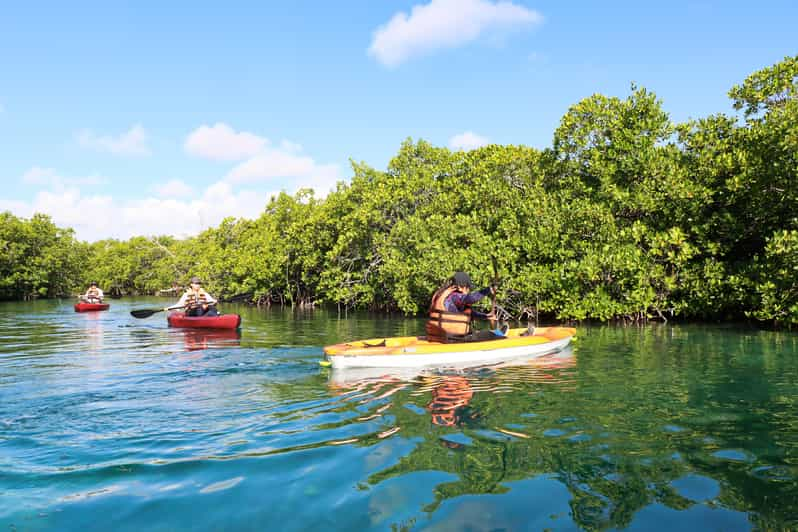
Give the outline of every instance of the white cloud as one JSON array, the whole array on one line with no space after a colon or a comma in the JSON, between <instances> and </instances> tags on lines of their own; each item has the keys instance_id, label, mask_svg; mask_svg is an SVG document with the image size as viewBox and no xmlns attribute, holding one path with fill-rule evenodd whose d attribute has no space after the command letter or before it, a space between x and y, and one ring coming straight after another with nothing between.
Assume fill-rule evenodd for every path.
<instances>
[{"instance_id":1,"label":"white cloud","mask_svg":"<svg viewBox=\"0 0 798 532\"><path fill-rule=\"evenodd\" d=\"M218 123L212 126L203 125L190 133L184 144L184 148L189 154L208 159L224 161L234 161L244 159L255 155L265 148L269 143L269 139L247 132L235 132L229 125L222 123Z\"/></svg>"},{"instance_id":2,"label":"white cloud","mask_svg":"<svg viewBox=\"0 0 798 532\"><path fill-rule=\"evenodd\" d=\"M338 165L321 164L302 152L302 145L284 140L273 146L267 139L247 133L237 133L223 123L212 127L204 126L193 133L201 132L205 140L216 138L234 141L223 145L226 149L218 150L219 144L200 142L192 145L196 154L223 159L243 158L221 180L207 187L197 187L176 178L153 186L148 197L133 199L87 193L80 186L106 182L100 177L64 178L55 169L35 166L21 177L26 184L44 186L31 201L0 200L0 211L9 210L19 216L29 217L38 212L49 214L58 226L74 228L78 238L91 241L109 237L125 239L137 235L147 236L166 234L181 237L193 235L207 228L217 226L226 216L256 218L261 214L270 197L284 190L291 194L302 188L313 188L319 198L335 187L340 177Z\"/></svg>"},{"instance_id":3,"label":"white cloud","mask_svg":"<svg viewBox=\"0 0 798 532\"><path fill-rule=\"evenodd\" d=\"M60 178L53 169L35 166L24 173L22 177L22 182L26 184L37 185L48 185Z\"/></svg>"},{"instance_id":4,"label":"white cloud","mask_svg":"<svg viewBox=\"0 0 798 532\"><path fill-rule=\"evenodd\" d=\"M29 217L36 213L47 213L58 226L74 228L79 239L93 241L105 238L127 239L133 236L147 236L167 234L179 237L194 235L209 227L216 226L227 216L254 218L260 215L270 196L278 192L258 192L250 190L234 191L229 183L219 182L208 187L192 198L181 199L152 197L135 200L119 200L109 195L84 194L76 187L59 190L41 190L30 202L0 200L0 211L9 210L17 216Z\"/></svg>"},{"instance_id":5,"label":"white cloud","mask_svg":"<svg viewBox=\"0 0 798 532\"><path fill-rule=\"evenodd\" d=\"M218 182L208 187L193 199L151 198L126 202L119 206L120 217L118 223L126 234L125 238L135 235L145 235L168 234L180 237L190 236L210 227L217 226L226 216L241 217L253 219L261 214L270 196L276 192L263 193L250 190L240 190L236 192L229 183Z\"/></svg>"},{"instance_id":6,"label":"white cloud","mask_svg":"<svg viewBox=\"0 0 798 532\"><path fill-rule=\"evenodd\" d=\"M339 167L334 164L318 164L309 156L277 150L267 150L262 153L243 162L232 169L225 177L225 181L232 183L253 183L272 182L276 185L282 180L290 180L295 189L302 188L313 188L320 198L334 188L337 182L341 179Z\"/></svg>"},{"instance_id":7,"label":"white cloud","mask_svg":"<svg viewBox=\"0 0 798 532\"><path fill-rule=\"evenodd\" d=\"M280 183L288 181L293 189L309 186L322 195L332 189L340 178L339 166L332 164L320 164L311 157L303 153L302 145L284 139L275 145L267 138L247 132L238 132L225 123L218 123L213 126L203 125L189 134L184 145L185 150L190 154L214 160L229 161L241 161L224 176L224 181L233 184L258 183L272 182L278 188Z\"/></svg>"},{"instance_id":8,"label":"white cloud","mask_svg":"<svg viewBox=\"0 0 798 532\"><path fill-rule=\"evenodd\" d=\"M422 55L435 50L460 46L476 39L481 35L490 32L501 32L540 24L544 18L538 12L509 1L473 0L432 0L427 4L413 5L409 16L404 12L397 12L387 24L379 27L374 33L368 53L385 66L395 67L412 57Z\"/></svg>"},{"instance_id":9,"label":"white cloud","mask_svg":"<svg viewBox=\"0 0 798 532\"><path fill-rule=\"evenodd\" d=\"M489 139L478 135L471 131L467 131L454 136L449 141L449 148L457 150L471 150L490 144Z\"/></svg>"},{"instance_id":10,"label":"white cloud","mask_svg":"<svg viewBox=\"0 0 798 532\"><path fill-rule=\"evenodd\" d=\"M52 168L45 168L34 166L23 174L22 178L22 182L29 185L40 185L49 186L56 189L60 189L67 186L86 185L99 185L106 184L107 180L101 176L93 175L85 177L73 178L67 178L60 175Z\"/></svg>"},{"instance_id":11,"label":"white cloud","mask_svg":"<svg viewBox=\"0 0 798 532\"><path fill-rule=\"evenodd\" d=\"M137 124L133 126L127 131L116 137L112 136L101 136L88 129L78 132L77 137L77 141L82 147L116 155L131 156L145 156L151 154L148 144L148 135L142 126Z\"/></svg>"},{"instance_id":12,"label":"white cloud","mask_svg":"<svg viewBox=\"0 0 798 532\"><path fill-rule=\"evenodd\" d=\"M270 197L279 193L282 188L291 194L300 188L311 187L321 196L334 187L338 179L337 167L332 165L320 166L312 163L302 168L308 171L295 173L288 187L276 185L267 189L242 186L228 180L222 180L204 188L194 188L182 181L173 180L153 188L156 195L139 199L120 199L107 194L86 194L77 186L68 186L49 177L58 175L53 169L35 168L28 172L28 180L32 183L48 185L46 189L39 191L31 201L6 200L0 199L0 212L8 210L18 216L29 217L36 213L47 213L59 227L73 227L79 239L93 241L105 238L127 239L133 236L147 236L167 234L179 237L194 235L205 229L216 226L227 216L256 219L263 211Z\"/></svg>"},{"instance_id":13,"label":"white cloud","mask_svg":"<svg viewBox=\"0 0 798 532\"><path fill-rule=\"evenodd\" d=\"M165 198L182 198L190 196L194 193L194 188L181 180L171 180L165 183L156 185L151 189L160 197Z\"/></svg>"},{"instance_id":14,"label":"white cloud","mask_svg":"<svg viewBox=\"0 0 798 532\"><path fill-rule=\"evenodd\" d=\"M282 140L280 144L280 149L287 152L292 153L297 153L302 151L302 145L286 140Z\"/></svg>"}]
</instances>

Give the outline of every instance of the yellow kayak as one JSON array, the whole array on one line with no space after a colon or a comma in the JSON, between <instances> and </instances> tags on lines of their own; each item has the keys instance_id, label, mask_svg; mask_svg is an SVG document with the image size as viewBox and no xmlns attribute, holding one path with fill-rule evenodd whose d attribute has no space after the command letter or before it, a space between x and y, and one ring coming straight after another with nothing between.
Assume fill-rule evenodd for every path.
<instances>
[{"instance_id":1,"label":"yellow kayak","mask_svg":"<svg viewBox=\"0 0 798 532\"><path fill-rule=\"evenodd\" d=\"M568 345L576 332L576 328L562 327L537 327L531 335L526 328L509 329L505 336L491 340L463 343L444 343L428 341L425 337L404 337L380 338L356 341L328 346L324 348L325 357L333 368L360 367L419 367L435 365L451 365L460 366L471 363L483 363L533 355L544 355L560 351Z\"/></svg>"}]
</instances>

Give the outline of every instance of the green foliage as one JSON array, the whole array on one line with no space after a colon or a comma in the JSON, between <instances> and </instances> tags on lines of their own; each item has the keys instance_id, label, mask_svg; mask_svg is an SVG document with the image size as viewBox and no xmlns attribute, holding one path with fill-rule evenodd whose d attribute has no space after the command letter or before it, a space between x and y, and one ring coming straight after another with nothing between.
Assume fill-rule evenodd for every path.
<instances>
[{"instance_id":1,"label":"green foliage","mask_svg":"<svg viewBox=\"0 0 798 532\"><path fill-rule=\"evenodd\" d=\"M798 323L794 270L798 213L798 56L756 72L728 93L742 117L717 115L674 125L653 92L633 85L626 98L595 94L571 106L555 131L552 147L541 151L529 147L492 145L465 152L432 146L424 141L406 140L384 172L353 161L351 179L321 200L309 190L275 196L256 221L230 218L190 239L136 237L124 242L110 240L83 245L42 217L23 221L6 214L0 234L0 289L5 297L55 295L94 278L114 293L152 293L184 284L192 274L201 276L211 292L223 297L242 296L254 302L306 305L324 301L341 307L424 312L432 292L456 270L469 271L477 284L486 285L493 279L493 258L499 264L500 299L518 315L542 314L562 319L641 320L673 316L720 319L746 317L786 324Z\"/></svg>"},{"instance_id":2,"label":"green foliage","mask_svg":"<svg viewBox=\"0 0 798 532\"><path fill-rule=\"evenodd\" d=\"M761 320L767 320L794 325L798 323L798 231L794 230L777 232L767 244L763 258L755 263L756 282L755 291L758 301L751 313L755 317Z\"/></svg>"},{"instance_id":3,"label":"green foliage","mask_svg":"<svg viewBox=\"0 0 798 532\"><path fill-rule=\"evenodd\" d=\"M77 284L88 254L87 246L75 240L72 229L57 228L47 215L37 214L29 219L19 218L8 212L2 212L0 216L0 299L28 299L38 297L55 297L68 295L71 288Z\"/></svg>"},{"instance_id":4,"label":"green foliage","mask_svg":"<svg viewBox=\"0 0 798 532\"><path fill-rule=\"evenodd\" d=\"M798 56L784 58L781 62L753 73L740 85L735 85L729 92L729 97L733 99L735 110L744 109L746 116L753 115L763 110L772 111L785 106L790 102L794 103L798 97Z\"/></svg>"}]
</instances>

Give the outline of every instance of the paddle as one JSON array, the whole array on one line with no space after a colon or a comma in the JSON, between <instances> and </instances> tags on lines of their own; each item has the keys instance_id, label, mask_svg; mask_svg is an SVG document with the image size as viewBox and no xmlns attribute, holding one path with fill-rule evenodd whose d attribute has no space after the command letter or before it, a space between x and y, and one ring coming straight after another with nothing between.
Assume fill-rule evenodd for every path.
<instances>
[{"instance_id":1,"label":"paddle","mask_svg":"<svg viewBox=\"0 0 798 532\"><path fill-rule=\"evenodd\" d=\"M143 318L147 318L159 312L173 310L177 310L188 307L186 305L181 305L183 306L169 307L157 309L144 309L134 310L129 313L134 317L140 319Z\"/></svg>"},{"instance_id":2,"label":"paddle","mask_svg":"<svg viewBox=\"0 0 798 532\"><path fill-rule=\"evenodd\" d=\"M498 327L498 320L496 316L497 309L496 296L496 292L499 281L497 261L494 255L491 256L494 276L493 282L492 299L492 313L495 317L489 321L494 335L504 337L505 333Z\"/></svg>"}]
</instances>

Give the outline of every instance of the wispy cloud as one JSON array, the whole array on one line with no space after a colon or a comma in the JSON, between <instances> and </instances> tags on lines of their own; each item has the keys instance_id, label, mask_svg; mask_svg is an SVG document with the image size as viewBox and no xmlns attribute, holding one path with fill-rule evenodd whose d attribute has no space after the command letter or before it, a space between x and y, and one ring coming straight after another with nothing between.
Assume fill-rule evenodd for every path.
<instances>
[{"instance_id":1,"label":"wispy cloud","mask_svg":"<svg viewBox=\"0 0 798 532\"><path fill-rule=\"evenodd\" d=\"M80 145L85 148L116 155L127 156L146 156L151 153L148 143L148 136L145 130L141 125L138 124L133 126L127 131L117 136L107 135L98 135L91 130L87 129L81 130L77 135L77 140Z\"/></svg>"},{"instance_id":2,"label":"wispy cloud","mask_svg":"<svg viewBox=\"0 0 798 532\"><path fill-rule=\"evenodd\" d=\"M224 181L232 184L275 183L289 181L296 187L310 187L322 195L332 189L340 178L340 170L336 164L321 164L308 155L303 153L303 146L287 139L273 144L268 138L244 131L238 131L224 123L218 123L213 126L203 125L191 132L186 139L184 146L186 152L196 156L219 161L241 161L224 176Z\"/></svg>"},{"instance_id":3,"label":"wispy cloud","mask_svg":"<svg viewBox=\"0 0 798 532\"><path fill-rule=\"evenodd\" d=\"M236 166L225 176L225 180L234 183L275 182L282 179L287 179L302 187L310 187L323 195L333 188L340 177L340 171L338 166L334 164L320 164L310 157L297 152L290 152L278 149L268 149Z\"/></svg>"},{"instance_id":4,"label":"wispy cloud","mask_svg":"<svg viewBox=\"0 0 798 532\"><path fill-rule=\"evenodd\" d=\"M186 139L184 146L185 151L192 155L213 160L228 161L234 161L244 159L255 155L265 148L269 143L269 139L247 132L237 132L227 124L217 122L214 126L203 125L191 132Z\"/></svg>"},{"instance_id":5,"label":"wispy cloud","mask_svg":"<svg viewBox=\"0 0 798 532\"><path fill-rule=\"evenodd\" d=\"M457 150L471 150L490 144L489 139L481 136L471 131L467 131L454 136L449 141L449 148Z\"/></svg>"},{"instance_id":6,"label":"wispy cloud","mask_svg":"<svg viewBox=\"0 0 798 532\"><path fill-rule=\"evenodd\" d=\"M21 180L24 184L46 186L58 189L68 186L97 185L107 184L108 180L101 176L94 175L83 177L65 177L60 175L53 169L34 166L23 174Z\"/></svg>"},{"instance_id":7,"label":"wispy cloud","mask_svg":"<svg viewBox=\"0 0 798 532\"><path fill-rule=\"evenodd\" d=\"M181 180L171 180L165 183L155 185L152 189L159 197L166 198L181 198L190 197L194 192L194 188L188 184Z\"/></svg>"},{"instance_id":8,"label":"wispy cloud","mask_svg":"<svg viewBox=\"0 0 798 532\"><path fill-rule=\"evenodd\" d=\"M398 12L384 25L379 27L374 33L368 53L386 67L395 67L413 57L426 54L439 49L458 47L474 40L487 32L505 32L521 28L539 25L543 20L542 15L536 11L509 1L473 0L432 0L427 4L421 4L413 6L409 15L404 12Z\"/></svg>"}]
</instances>

